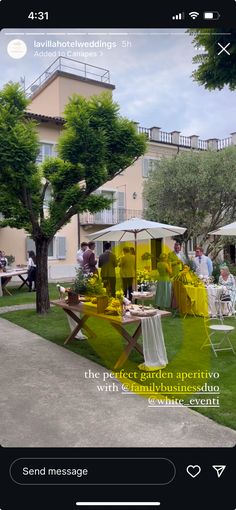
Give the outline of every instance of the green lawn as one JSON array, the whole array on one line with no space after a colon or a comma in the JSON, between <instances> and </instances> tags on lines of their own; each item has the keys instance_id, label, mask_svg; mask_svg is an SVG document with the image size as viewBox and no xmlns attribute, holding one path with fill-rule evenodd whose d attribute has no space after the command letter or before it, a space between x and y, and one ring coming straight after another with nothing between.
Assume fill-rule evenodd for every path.
<instances>
[{"instance_id":1,"label":"green lawn","mask_svg":"<svg viewBox=\"0 0 236 510\"><path fill-rule=\"evenodd\" d=\"M220 386L220 408L195 408L193 409L224 425L236 429L236 402L235 381L236 359L232 352L219 352L217 359L208 348L200 350L205 335L204 322L201 318L188 317L184 320L177 316L173 316L162 320L165 341L169 362L162 374L173 373L172 379L162 379L163 384L170 385L208 384ZM95 318L89 318L89 325L96 333L97 337L83 342L75 340L65 346L64 341L69 332L69 326L64 311L53 306L47 316L39 316L32 310L16 311L1 315L12 322L42 336L42 337L112 370L115 362L124 348L124 344L118 333L106 321ZM1 298L1 306L6 305L33 302L35 298L35 293L20 292L12 297L8 296ZM143 360L139 353L133 351L123 367L130 371L138 371L141 376L138 366ZM55 284L50 284L50 295L51 299L57 298L57 290ZM204 376L209 372L219 372L220 378L215 380ZM236 351L236 329L232 335L231 339ZM206 395L200 396L196 394L195 398L214 398L216 395ZM180 376L183 372L188 373L187 379L182 382ZM176 392L172 391L172 397L183 398L176 389ZM235 319L229 318L226 323L236 326ZM140 383L148 389L152 381ZM185 403L190 397L190 392L186 390ZM193 380L191 374L198 374L199 378ZM160 380L156 380L156 384L160 384ZM131 331L134 326L128 326ZM140 382L140 378L136 382Z\"/></svg>"},{"instance_id":2,"label":"green lawn","mask_svg":"<svg viewBox=\"0 0 236 510\"><path fill-rule=\"evenodd\" d=\"M12 293L12 296L6 295L5 294L1 297L0 298L0 307L10 306L15 305L26 304L31 303L35 303L36 299L36 293L34 292L28 292L28 287L27 289L25 285L20 291L19 288L20 287L8 286L8 290ZM55 283L50 283L49 286L50 298L52 299L56 299L59 297L57 288ZM66 283L66 286L69 286L69 283Z\"/></svg>"}]
</instances>

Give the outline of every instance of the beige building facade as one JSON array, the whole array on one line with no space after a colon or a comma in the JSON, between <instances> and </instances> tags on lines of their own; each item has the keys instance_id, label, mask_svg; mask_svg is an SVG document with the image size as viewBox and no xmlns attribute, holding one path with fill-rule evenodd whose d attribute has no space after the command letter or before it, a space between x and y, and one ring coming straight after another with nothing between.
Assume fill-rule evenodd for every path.
<instances>
[{"instance_id":1,"label":"beige building facade","mask_svg":"<svg viewBox=\"0 0 236 510\"><path fill-rule=\"evenodd\" d=\"M183 136L177 130L170 133L163 132L160 127L142 128L137 123L137 129L141 132L145 132L148 140L147 154L137 160L134 164L112 180L103 185L96 191L114 200L110 209L94 214L85 211L79 218L76 214L69 223L59 231L50 245L48 256L48 272L50 280L55 280L73 277L75 273L76 259L76 253L81 242L89 239L88 235L99 230L133 217L143 217L144 205L142 193L145 180L148 176L149 171L155 167L160 159L164 157L173 157L181 151L214 149L219 150L229 145L236 145L236 133L223 140L212 139L208 140L201 140L195 135L188 137ZM57 141L63 129L63 112L70 97L75 93L88 97L109 91L112 95L115 86L110 83L109 71L77 62L71 70L72 62L68 71L68 61L64 67L61 60L57 59L54 64L33 83L27 92L30 93L30 104L26 115L36 120L40 144L40 152L38 156L38 164L46 158L57 154ZM14 255L16 264L26 264L28 250L33 248L33 243L26 232L17 229L5 228L0 230L0 249L5 251L6 255ZM139 255L146 251L152 251L155 257L161 250L161 239L151 245L142 243L139 248ZM99 242L96 245L96 254L99 255L103 250L103 243ZM164 241L171 249L174 243L170 238ZM46 196L45 203L45 209L50 196ZM119 244L118 251L122 248Z\"/></svg>"}]
</instances>

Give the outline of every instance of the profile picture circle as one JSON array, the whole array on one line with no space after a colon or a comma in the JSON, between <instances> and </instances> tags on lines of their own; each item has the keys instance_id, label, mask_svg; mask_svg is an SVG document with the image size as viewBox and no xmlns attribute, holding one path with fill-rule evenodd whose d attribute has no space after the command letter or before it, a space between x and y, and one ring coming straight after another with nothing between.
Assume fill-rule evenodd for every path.
<instances>
[{"instance_id":1,"label":"profile picture circle","mask_svg":"<svg viewBox=\"0 0 236 510\"><path fill-rule=\"evenodd\" d=\"M9 42L7 47L7 51L10 57L15 59L19 59L23 58L26 54L27 52L27 48L26 44L23 40L19 39L14 39Z\"/></svg>"}]
</instances>

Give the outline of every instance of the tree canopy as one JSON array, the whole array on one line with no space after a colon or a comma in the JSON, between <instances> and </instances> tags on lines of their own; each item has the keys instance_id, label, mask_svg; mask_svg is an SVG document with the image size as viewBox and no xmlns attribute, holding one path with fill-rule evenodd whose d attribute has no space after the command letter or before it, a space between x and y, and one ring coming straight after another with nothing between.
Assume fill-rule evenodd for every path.
<instances>
[{"instance_id":1,"label":"tree canopy","mask_svg":"<svg viewBox=\"0 0 236 510\"><path fill-rule=\"evenodd\" d=\"M46 159L42 165L37 165L36 161L39 151L39 142L36 123L28 118L25 114L28 101L18 84L9 83L0 92L0 210L4 217L0 223L0 227L8 226L26 230L35 241L37 261L37 310L43 312L49 308L49 300L47 292L47 280L43 276L43 270L47 275L47 246L56 233L76 214L84 211L97 212L110 206L110 200L95 193L98 188L128 167L146 151L146 137L138 133L133 122L119 116L119 108L108 92L88 99L74 94L65 109L65 125L58 144L58 157ZM45 195L48 188L50 192L49 206L45 209ZM45 292L42 298L42 288Z\"/></svg>"},{"instance_id":2,"label":"tree canopy","mask_svg":"<svg viewBox=\"0 0 236 510\"><path fill-rule=\"evenodd\" d=\"M193 44L198 49L202 48L205 50L193 57L193 63L198 65L197 69L193 71L192 75L195 81L202 85L207 89L211 90L218 89L222 89L226 84L230 90L235 90L236 86L236 34L235 29L230 28L228 29L224 28L216 32L216 29L189 29L188 32L193 38ZM229 42L230 44L227 49L230 53L230 57L224 50L218 55L222 48L218 45L225 47Z\"/></svg>"},{"instance_id":3,"label":"tree canopy","mask_svg":"<svg viewBox=\"0 0 236 510\"><path fill-rule=\"evenodd\" d=\"M158 168L151 173L144 187L144 195L147 205L146 218L155 221L165 222L188 228L182 239L186 241L202 235L202 243L209 239L208 232L213 231L223 225L236 220L236 147L230 147L219 151L185 152L181 153L175 158L163 158L160 162ZM209 244L208 251L216 250L216 245ZM222 237L218 241L218 248L222 247Z\"/></svg>"}]
</instances>

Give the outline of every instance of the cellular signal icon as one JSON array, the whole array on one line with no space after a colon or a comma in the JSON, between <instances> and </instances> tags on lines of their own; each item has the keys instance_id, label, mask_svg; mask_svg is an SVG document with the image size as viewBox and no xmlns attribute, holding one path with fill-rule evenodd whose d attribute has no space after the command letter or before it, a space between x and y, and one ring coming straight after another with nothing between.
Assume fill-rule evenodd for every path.
<instances>
[{"instance_id":1,"label":"cellular signal icon","mask_svg":"<svg viewBox=\"0 0 236 510\"><path fill-rule=\"evenodd\" d=\"M184 12L177 14L173 16L172 15L172 20L184 20L185 16L184 17Z\"/></svg>"}]
</instances>

